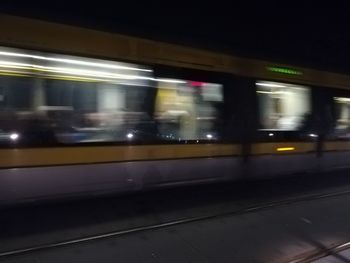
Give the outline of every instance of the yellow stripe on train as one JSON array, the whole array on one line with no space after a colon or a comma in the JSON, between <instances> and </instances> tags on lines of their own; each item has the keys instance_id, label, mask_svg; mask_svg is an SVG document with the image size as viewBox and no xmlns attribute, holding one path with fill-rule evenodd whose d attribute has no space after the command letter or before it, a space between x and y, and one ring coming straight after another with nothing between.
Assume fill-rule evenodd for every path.
<instances>
[{"instance_id":1,"label":"yellow stripe on train","mask_svg":"<svg viewBox=\"0 0 350 263\"><path fill-rule=\"evenodd\" d=\"M242 152L242 148L240 144L189 144L185 145L134 145L112 146L89 146L38 148L8 149L0 149L0 168L38 166L101 163L111 162L140 161L170 159L201 158L205 158L231 156L241 156ZM289 152L295 154L302 153L315 152L316 144L308 142L297 142L292 144L287 143L257 143L252 145L251 155L277 154L280 152Z\"/></svg>"},{"instance_id":2,"label":"yellow stripe on train","mask_svg":"<svg viewBox=\"0 0 350 263\"><path fill-rule=\"evenodd\" d=\"M41 148L7 149L0 149L0 168L13 167L37 166L58 165L81 164L130 161L172 159L195 158L202 158L226 156L236 156L242 154L241 145L237 144L189 144L187 145L139 145L109 146L63 147Z\"/></svg>"}]
</instances>

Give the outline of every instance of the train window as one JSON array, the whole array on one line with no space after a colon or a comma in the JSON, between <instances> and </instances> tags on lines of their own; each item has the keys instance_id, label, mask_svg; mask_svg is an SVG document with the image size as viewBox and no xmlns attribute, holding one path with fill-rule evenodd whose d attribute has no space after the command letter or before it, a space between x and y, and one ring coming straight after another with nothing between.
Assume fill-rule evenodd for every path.
<instances>
[{"instance_id":1,"label":"train window","mask_svg":"<svg viewBox=\"0 0 350 263\"><path fill-rule=\"evenodd\" d=\"M89 82L70 81L62 80L48 79L45 84L45 88L46 100L47 106L57 106L66 107L76 111L92 112L96 111L96 84Z\"/></svg>"},{"instance_id":2,"label":"train window","mask_svg":"<svg viewBox=\"0 0 350 263\"><path fill-rule=\"evenodd\" d=\"M144 103L145 99L150 88L146 85L142 86L131 83L103 82L86 82L59 80L47 80L46 85L46 94L47 106L44 107L51 120L55 123L56 130L55 133L60 142L66 143L89 142L100 142L123 141L140 139L144 139L145 134L145 130L150 122L150 117L147 113Z\"/></svg>"},{"instance_id":3,"label":"train window","mask_svg":"<svg viewBox=\"0 0 350 263\"><path fill-rule=\"evenodd\" d=\"M350 133L350 98L342 97L334 97L335 107L335 112L336 122L335 131L338 137L349 137Z\"/></svg>"},{"instance_id":4,"label":"train window","mask_svg":"<svg viewBox=\"0 0 350 263\"><path fill-rule=\"evenodd\" d=\"M8 110L28 110L32 106L31 95L33 91L33 82L31 78L22 77L18 77L2 76L0 79L0 108Z\"/></svg>"},{"instance_id":5,"label":"train window","mask_svg":"<svg viewBox=\"0 0 350 263\"><path fill-rule=\"evenodd\" d=\"M310 89L306 87L292 84L263 81L258 81L256 84L259 106L261 130L279 130L292 131L299 130L307 120L311 113L311 108Z\"/></svg>"},{"instance_id":6,"label":"train window","mask_svg":"<svg viewBox=\"0 0 350 263\"><path fill-rule=\"evenodd\" d=\"M218 128L216 124L219 118L218 110L218 106L223 103L223 87L221 84L182 80L170 80L168 81L158 81L157 88L158 88L156 100L155 115L158 125L158 131L163 139L190 140L211 140L218 139L219 135L217 131Z\"/></svg>"},{"instance_id":7,"label":"train window","mask_svg":"<svg viewBox=\"0 0 350 263\"><path fill-rule=\"evenodd\" d=\"M153 117L155 100L155 94L153 70L142 66L126 63L37 52L28 52L21 50L6 48L1 48L0 63L3 62L1 71L4 75L11 71L11 76L0 76L0 114L1 130L5 129L3 123L9 126L6 130L17 130L21 133L20 140L35 144L45 144L48 140L63 143L111 142L143 140L157 136ZM51 138L45 141L43 133L48 134ZM18 121L11 116L18 116ZM20 62L20 66L12 68ZM208 97L212 96L209 90Z\"/></svg>"}]
</instances>

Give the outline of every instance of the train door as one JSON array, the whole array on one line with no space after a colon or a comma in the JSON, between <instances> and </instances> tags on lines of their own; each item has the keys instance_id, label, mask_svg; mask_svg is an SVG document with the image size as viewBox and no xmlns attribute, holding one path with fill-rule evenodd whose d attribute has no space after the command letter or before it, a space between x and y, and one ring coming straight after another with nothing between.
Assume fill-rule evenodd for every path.
<instances>
[{"instance_id":1,"label":"train door","mask_svg":"<svg viewBox=\"0 0 350 263\"><path fill-rule=\"evenodd\" d=\"M161 174L163 178L155 180L155 182L161 181L167 183L192 181L225 179L239 176L241 147L238 141L234 141L232 135L228 130L232 128L232 120L238 116L233 116L233 101L230 102L235 89L231 76L227 74L162 66L155 69L156 88L157 92L155 101L154 118L157 124L157 132L159 137L160 149L166 145L166 150L179 157L175 159L164 161L156 168L162 171L156 174Z\"/></svg>"},{"instance_id":2,"label":"train door","mask_svg":"<svg viewBox=\"0 0 350 263\"><path fill-rule=\"evenodd\" d=\"M315 92L313 88L307 86L281 82L258 80L255 83L255 89L258 108L257 115L258 128L252 145L250 162L251 174L254 176L273 176L285 174L292 174L299 173L316 169L318 165L317 151L318 133L316 125Z\"/></svg>"},{"instance_id":3,"label":"train door","mask_svg":"<svg viewBox=\"0 0 350 263\"><path fill-rule=\"evenodd\" d=\"M324 115L328 118L324 121L327 123L327 128L325 132L324 141L322 149L323 169L331 169L346 168L350 166L350 91L346 90L328 89L327 104L324 105L325 112Z\"/></svg>"}]
</instances>

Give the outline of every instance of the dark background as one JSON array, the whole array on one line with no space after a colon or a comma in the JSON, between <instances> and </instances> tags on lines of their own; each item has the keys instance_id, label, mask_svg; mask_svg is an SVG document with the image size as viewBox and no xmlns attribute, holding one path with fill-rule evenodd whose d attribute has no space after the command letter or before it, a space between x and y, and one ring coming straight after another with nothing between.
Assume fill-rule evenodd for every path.
<instances>
[{"instance_id":1,"label":"dark background","mask_svg":"<svg viewBox=\"0 0 350 263\"><path fill-rule=\"evenodd\" d=\"M273 4L265 1L249 2L230 1L230 3L217 1L188 2L184 4L176 1L75 1L13 1L0 1L0 12L17 15L32 17L107 31L122 33L182 44L249 57L272 60L278 62L311 67L332 71L350 73L350 10L348 4L334 4L318 1L313 2L281 1Z\"/></svg>"}]
</instances>

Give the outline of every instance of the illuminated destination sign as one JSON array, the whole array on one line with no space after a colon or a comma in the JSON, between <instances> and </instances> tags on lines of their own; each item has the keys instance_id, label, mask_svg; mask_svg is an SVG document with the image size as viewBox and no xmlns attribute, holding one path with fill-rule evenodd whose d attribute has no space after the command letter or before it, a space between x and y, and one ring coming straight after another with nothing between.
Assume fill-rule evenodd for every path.
<instances>
[{"instance_id":1,"label":"illuminated destination sign","mask_svg":"<svg viewBox=\"0 0 350 263\"><path fill-rule=\"evenodd\" d=\"M302 75L303 73L301 71L289 68L281 67L267 67L267 70L273 72L285 74L292 75Z\"/></svg>"}]
</instances>

